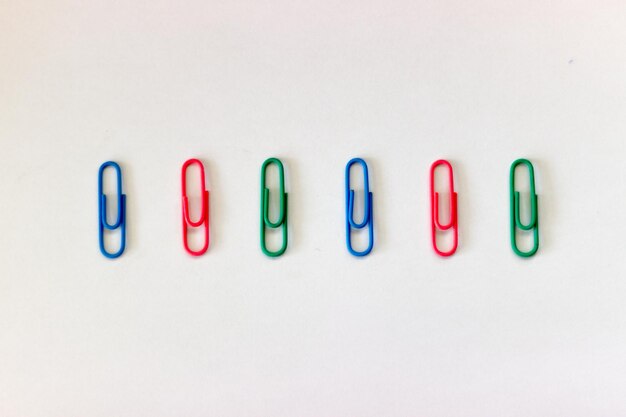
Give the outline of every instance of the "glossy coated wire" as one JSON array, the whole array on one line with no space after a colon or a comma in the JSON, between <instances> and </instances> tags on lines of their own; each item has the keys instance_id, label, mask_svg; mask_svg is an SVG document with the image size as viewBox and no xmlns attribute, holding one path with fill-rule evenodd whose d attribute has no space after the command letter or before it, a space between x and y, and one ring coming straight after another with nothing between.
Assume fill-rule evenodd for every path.
<instances>
[{"instance_id":1,"label":"glossy coated wire","mask_svg":"<svg viewBox=\"0 0 626 417\"><path fill-rule=\"evenodd\" d=\"M261 248L264 254L270 257L279 257L286 251L288 243L288 195L285 191L284 170L282 162L276 158L269 158L262 164L261 171L261 193L260 216L260 242ZM266 186L266 174L267 168L272 164L276 165L279 172L279 212L276 221L271 221L269 213L269 207L270 191ZM274 229L282 227L282 245L277 251L272 251L267 248L266 241L266 228Z\"/></svg>"},{"instance_id":2,"label":"glossy coated wire","mask_svg":"<svg viewBox=\"0 0 626 417\"><path fill-rule=\"evenodd\" d=\"M112 161L108 161L100 165L98 177L98 193L99 215L99 245L101 253L106 257L112 259L119 257L124 252L126 244L126 196L122 191L122 176L121 169L117 163ZM106 196L103 192L103 177L105 169L109 167L113 168L116 172L117 181L117 202L118 210L116 220L113 224L109 224L107 220L106 201ZM107 252L104 240L105 230L115 231L119 228L121 232L121 238L120 247L117 252Z\"/></svg>"},{"instance_id":3,"label":"glossy coated wire","mask_svg":"<svg viewBox=\"0 0 626 417\"><path fill-rule=\"evenodd\" d=\"M345 171L346 224L346 243L348 251L353 255L359 257L366 256L372 251L374 243L373 216L373 194L369 190L369 183L368 168L366 162L360 158L353 158L347 163ZM363 220L360 222L355 221L354 216L354 198L355 192L350 187L350 168L355 164L361 165L363 171L364 185L364 195L365 195ZM357 229L362 229L368 226L369 243L367 248L362 251L355 250L352 245L352 228Z\"/></svg>"},{"instance_id":4,"label":"glossy coated wire","mask_svg":"<svg viewBox=\"0 0 626 417\"><path fill-rule=\"evenodd\" d=\"M532 163L526 159L518 159L511 164L510 173L510 229L511 245L514 252L521 257L531 257L537 253L539 245L538 199L535 190L535 184L534 169ZM530 184L530 221L526 224L522 223L520 213L520 193L515 190L515 170L520 165L525 165L528 171ZM532 231L534 243L532 248L528 251L523 251L518 248L517 243L517 229L524 231Z\"/></svg>"}]
</instances>

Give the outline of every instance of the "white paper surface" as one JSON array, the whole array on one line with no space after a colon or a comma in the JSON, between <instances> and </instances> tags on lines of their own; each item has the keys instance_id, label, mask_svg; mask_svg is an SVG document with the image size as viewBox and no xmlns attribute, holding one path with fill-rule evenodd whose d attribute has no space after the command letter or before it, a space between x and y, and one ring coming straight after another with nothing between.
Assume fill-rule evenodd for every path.
<instances>
[{"instance_id":1,"label":"white paper surface","mask_svg":"<svg viewBox=\"0 0 626 417\"><path fill-rule=\"evenodd\" d=\"M5 417L97 416L338 416L626 416L626 280L625 252L626 4L622 1L394 1L186 1L9 1L0 4L0 413ZM508 175L510 163L520 156L534 161L540 208L541 248L532 260L519 259L510 251ZM259 169L269 156L282 158L288 175L290 243L286 255L276 260L265 257L259 247ZM369 161L377 244L367 259L351 258L345 249L343 172L346 162L356 155ZM201 259L192 259L183 251L181 234L180 167L191 156L204 160L211 197L211 248ZM121 163L128 202L128 245L123 257L111 262L99 253L97 231L97 171L106 159ZM459 202L460 245L452 259L439 259L430 248L428 176L429 165L440 157L453 162Z\"/></svg>"}]
</instances>

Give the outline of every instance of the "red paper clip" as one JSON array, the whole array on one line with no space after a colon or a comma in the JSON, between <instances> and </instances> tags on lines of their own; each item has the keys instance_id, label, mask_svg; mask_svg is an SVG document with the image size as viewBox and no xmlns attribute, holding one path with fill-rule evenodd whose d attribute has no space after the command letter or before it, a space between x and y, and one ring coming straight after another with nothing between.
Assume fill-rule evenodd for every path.
<instances>
[{"instance_id":1,"label":"red paper clip","mask_svg":"<svg viewBox=\"0 0 626 417\"><path fill-rule=\"evenodd\" d=\"M183 164L181 177L182 183L182 205L183 237L183 241L185 249L191 256L199 256L205 253L209 246L209 193L206 189L205 184L205 173L203 163L197 159L189 159ZM193 164L198 164L200 169L202 197L202 205L201 216L199 220L195 222L190 219L188 199L186 189L186 169ZM192 227L196 228L204 225L205 232L205 243L203 247L197 251L190 249L188 245L188 227Z\"/></svg>"},{"instance_id":2,"label":"red paper clip","mask_svg":"<svg viewBox=\"0 0 626 417\"><path fill-rule=\"evenodd\" d=\"M432 164L430 172L431 206L431 219L432 241L433 248L438 255L446 257L454 254L458 245L457 203L457 194L454 190L453 170L450 163L445 160L437 160ZM434 180L435 170L439 165L444 165L448 168L449 176L449 189L451 194L450 199L450 221L446 224L442 224L439 218L439 193L435 191ZM451 228L454 232L454 240L452 248L448 251L440 251L437 245L437 231L449 231Z\"/></svg>"}]
</instances>

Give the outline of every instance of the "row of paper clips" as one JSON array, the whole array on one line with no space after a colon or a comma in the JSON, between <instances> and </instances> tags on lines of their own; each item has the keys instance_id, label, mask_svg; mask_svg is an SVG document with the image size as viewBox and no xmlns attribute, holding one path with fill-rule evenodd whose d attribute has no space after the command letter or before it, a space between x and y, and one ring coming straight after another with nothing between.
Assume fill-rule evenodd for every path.
<instances>
[{"instance_id":1,"label":"row of paper clips","mask_svg":"<svg viewBox=\"0 0 626 417\"><path fill-rule=\"evenodd\" d=\"M514 253L522 257L534 256L539 247L538 208L533 165L527 159L517 159L510 167L510 227L511 245ZM370 190L367 162L360 158L353 158L347 164L345 170L345 208L346 246L350 254L359 257L368 255L374 246L373 194ZM278 257L285 253L288 246L288 194L285 190L285 172L282 162L276 158L269 158L261 166L260 236L260 246L263 253L270 257ZM191 256L202 256L209 248L209 192L206 188L204 165L197 159L189 159L183 164L181 175L182 205L182 224L183 246ZM99 209L99 243L102 254L108 258L117 258L123 253L126 245L126 196L122 190L122 174L119 164L109 161L100 166L98 181ZM431 235L433 249L439 255L445 257L453 255L458 247L457 194L454 189L453 167L447 160L437 160L432 165L430 171ZM187 192L186 175L188 167L195 163L199 168L202 203L199 217L195 221L191 219ZM113 223L107 221L106 196L103 192L103 176L105 169L111 167L116 171L118 212ZM515 182L516 167L524 165L528 171L530 187L530 211L528 222L522 222L520 212L520 192L516 191ZM440 209L440 193L435 190L435 170L441 166L447 168L449 185L449 219L445 222L441 222ZM362 168L364 201L363 219L357 221L354 214L355 202L355 192L351 187L350 171L353 165L358 165ZM270 191L266 184L266 174L268 167L273 164L278 170L279 209L274 221L270 217ZM282 245L276 250L269 250L266 244L266 230L282 228ZM120 247L117 252L108 252L105 246L105 231L114 231L119 229L121 234ZM189 229L202 228L204 244L197 251L190 248L188 240ZM354 228L358 230L367 229L368 245L362 250L353 249L352 238ZM532 233L533 247L527 251L520 250L517 243L517 236L519 231ZM439 234L452 233L452 243L448 249L440 249L438 242Z\"/></svg>"}]
</instances>

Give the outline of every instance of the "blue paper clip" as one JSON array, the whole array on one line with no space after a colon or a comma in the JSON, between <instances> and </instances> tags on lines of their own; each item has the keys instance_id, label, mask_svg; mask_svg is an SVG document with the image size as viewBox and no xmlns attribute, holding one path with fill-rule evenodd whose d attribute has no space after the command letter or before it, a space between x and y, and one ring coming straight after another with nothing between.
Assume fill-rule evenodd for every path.
<instances>
[{"instance_id":1,"label":"blue paper clip","mask_svg":"<svg viewBox=\"0 0 626 417\"><path fill-rule=\"evenodd\" d=\"M353 255L359 257L368 255L372 250L374 243L373 220L373 194L369 190L369 182L367 165L363 159L359 158L353 158L347 164L345 172L346 211L346 242L348 251ZM354 191L350 187L350 167L355 164L359 164L363 167L365 203L363 221L359 223L354 220ZM368 225L369 241L369 245L364 251L357 251L352 248L351 238L352 228L358 229L362 229Z\"/></svg>"},{"instance_id":2,"label":"blue paper clip","mask_svg":"<svg viewBox=\"0 0 626 417\"><path fill-rule=\"evenodd\" d=\"M118 164L111 161L102 164L99 170L98 184L99 208L99 239L100 251L105 257L113 259L118 257L124 252L126 241L126 221L125 217L126 207L126 195L122 193L122 175L121 170ZM107 223L106 204L106 196L103 192L103 176L104 170L108 167L114 168L117 174L117 195L118 209L117 218L114 224ZM105 229L113 231L121 227L121 240L120 249L114 253L107 252L104 243L104 233Z\"/></svg>"}]
</instances>

